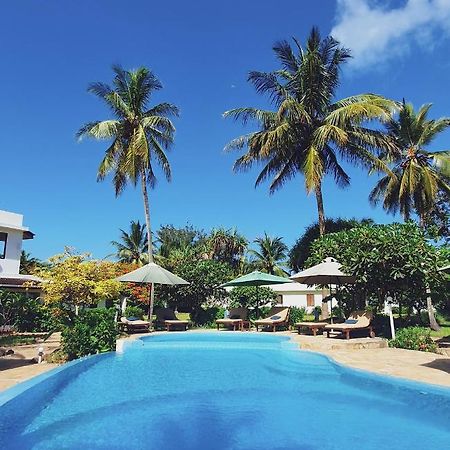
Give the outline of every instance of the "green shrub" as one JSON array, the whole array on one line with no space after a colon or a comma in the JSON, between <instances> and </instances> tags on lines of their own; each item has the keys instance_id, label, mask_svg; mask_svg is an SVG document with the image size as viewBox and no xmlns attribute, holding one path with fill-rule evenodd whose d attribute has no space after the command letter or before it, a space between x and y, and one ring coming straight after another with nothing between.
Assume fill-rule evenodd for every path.
<instances>
[{"instance_id":1,"label":"green shrub","mask_svg":"<svg viewBox=\"0 0 450 450\"><path fill-rule=\"evenodd\" d=\"M43 304L40 299L32 298L22 293L16 293L3 290L0 290L0 325L10 325L20 332L32 332L51 331L59 329L59 324L49 307Z\"/></svg>"},{"instance_id":2,"label":"green shrub","mask_svg":"<svg viewBox=\"0 0 450 450\"><path fill-rule=\"evenodd\" d=\"M144 311L140 307L136 306L127 306L125 309L125 317L136 317L141 320L142 320L144 315Z\"/></svg>"},{"instance_id":3,"label":"green shrub","mask_svg":"<svg viewBox=\"0 0 450 450\"><path fill-rule=\"evenodd\" d=\"M299 322L303 321L305 316L306 312L305 308L301 307L302 308L296 307L290 307L289 320L289 325L292 326L296 323Z\"/></svg>"},{"instance_id":4,"label":"green shrub","mask_svg":"<svg viewBox=\"0 0 450 450\"><path fill-rule=\"evenodd\" d=\"M409 327L401 329L396 332L396 339L389 341L389 346L391 347L428 352L437 352L437 345L431 337L431 329L420 327Z\"/></svg>"},{"instance_id":5,"label":"green shrub","mask_svg":"<svg viewBox=\"0 0 450 450\"><path fill-rule=\"evenodd\" d=\"M202 308L198 308L193 311L190 316L192 321L194 325L207 328L211 328L215 326L215 320L224 317L224 313L225 309L221 307L211 307L206 309Z\"/></svg>"},{"instance_id":6,"label":"green shrub","mask_svg":"<svg viewBox=\"0 0 450 450\"><path fill-rule=\"evenodd\" d=\"M117 329L115 321L115 309L110 309L99 308L97 309L88 309L81 311L79 316L76 317L72 326L64 328L62 334L62 350L67 356L69 360L75 359L86 355L100 353L115 350L117 334Z\"/></svg>"}]
</instances>

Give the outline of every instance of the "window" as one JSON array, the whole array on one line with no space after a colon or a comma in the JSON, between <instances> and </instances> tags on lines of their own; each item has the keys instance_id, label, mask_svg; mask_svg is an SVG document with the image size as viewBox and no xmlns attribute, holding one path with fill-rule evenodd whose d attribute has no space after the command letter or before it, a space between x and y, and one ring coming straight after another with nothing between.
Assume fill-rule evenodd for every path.
<instances>
[{"instance_id":1,"label":"window","mask_svg":"<svg viewBox=\"0 0 450 450\"><path fill-rule=\"evenodd\" d=\"M314 295L315 294L307 294L307 300L306 298L307 303L307 307L313 307L315 306Z\"/></svg>"},{"instance_id":2,"label":"window","mask_svg":"<svg viewBox=\"0 0 450 450\"><path fill-rule=\"evenodd\" d=\"M7 234L8 233L0 232L0 233L0 259L5 259L6 255Z\"/></svg>"}]
</instances>

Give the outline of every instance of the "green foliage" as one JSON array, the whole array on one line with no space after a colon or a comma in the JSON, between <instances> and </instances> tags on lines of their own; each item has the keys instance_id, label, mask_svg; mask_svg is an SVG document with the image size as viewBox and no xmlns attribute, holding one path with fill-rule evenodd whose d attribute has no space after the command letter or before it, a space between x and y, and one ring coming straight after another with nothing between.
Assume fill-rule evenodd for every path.
<instances>
[{"instance_id":1,"label":"green foliage","mask_svg":"<svg viewBox=\"0 0 450 450\"><path fill-rule=\"evenodd\" d=\"M282 240L282 237L269 237L266 232L263 237L259 237L254 241L258 246L258 250L249 249L249 253L254 257L253 263L260 271L275 275L282 276L288 275L286 271L283 267L286 263L285 259L288 248Z\"/></svg>"},{"instance_id":2,"label":"green foliage","mask_svg":"<svg viewBox=\"0 0 450 450\"><path fill-rule=\"evenodd\" d=\"M110 309L99 308L97 309L86 309L81 311L79 316L76 317L72 326L64 328L61 338L63 352L66 354L69 360L79 358L86 355L106 352L115 350L117 334L117 329L115 321L115 309Z\"/></svg>"},{"instance_id":3,"label":"green foliage","mask_svg":"<svg viewBox=\"0 0 450 450\"><path fill-rule=\"evenodd\" d=\"M450 151L427 151L424 147L428 145L442 132L450 126L450 118L431 120L427 117L432 104L423 105L416 113L412 104L403 102L399 112L398 118L392 118L386 124L387 137L391 140L394 145L392 149L383 151L384 162L393 170L379 180L371 193L369 198L372 203L377 204L381 202L385 211L396 213L399 209L405 220L409 220L413 212L419 216L422 227L426 225L426 217L435 207L440 192L444 197L444 202L448 202L450 198L450 185L448 181L450 174Z\"/></svg>"},{"instance_id":4,"label":"green foliage","mask_svg":"<svg viewBox=\"0 0 450 450\"><path fill-rule=\"evenodd\" d=\"M223 307L213 306L214 307L204 308L200 307L194 310L190 315L191 319L195 326L203 327L207 328L211 328L215 327L215 320L218 319L223 318L225 309Z\"/></svg>"},{"instance_id":5,"label":"green foliage","mask_svg":"<svg viewBox=\"0 0 450 450\"><path fill-rule=\"evenodd\" d=\"M187 225L182 228L177 228L172 225L162 225L156 233L156 238L158 245L158 256L164 258L168 258L173 251L181 250L187 247L198 247L205 244L206 236L202 230L195 229L192 225Z\"/></svg>"},{"instance_id":6,"label":"green foliage","mask_svg":"<svg viewBox=\"0 0 450 450\"><path fill-rule=\"evenodd\" d=\"M193 312L202 306L216 306L222 302L225 295L225 291L217 286L233 278L233 271L229 264L214 260L194 259L188 256L175 260L173 266L168 267L171 271L191 283L185 286L167 286L159 285L156 289L156 296L165 302L170 307L175 308L179 311L184 312Z\"/></svg>"},{"instance_id":7,"label":"green foliage","mask_svg":"<svg viewBox=\"0 0 450 450\"><path fill-rule=\"evenodd\" d=\"M264 305L268 303L274 304L276 303L277 295L273 290L267 287L245 286L238 287L234 287L229 293L229 297L231 301L231 307L239 307L254 308L257 304Z\"/></svg>"},{"instance_id":8,"label":"green foliage","mask_svg":"<svg viewBox=\"0 0 450 450\"><path fill-rule=\"evenodd\" d=\"M413 223L357 227L353 229L332 234L328 234L314 242L311 247L311 255L306 263L307 267L318 263L328 256L336 258L343 266L343 271L356 276L356 284L343 287L337 297L341 305L344 305L346 315L352 310L364 307L367 301L376 308L380 307L388 295L404 305L420 310L426 308L426 290L428 284L432 292L432 297L439 297L445 295L445 277L438 269L443 261L440 250L427 243L424 232Z\"/></svg>"},{"instance_id":9,"label":"green foliage","mask_svg":"<svg viewBox=\"0 0 450 450\"><path fill-rule=\"evenodd\" d=\"M115 255L119 261L125 263L142 265L148 263L148 240L145 225L141 225L139 221L130 221L130 230L128 233L120 228L120 241L111 241L111 243L116 249L116 253Z\"/></svg>"},{"instance_id":10,"label":"green foliage","mask_svg":"<svg viewBox=\"0 0 450 450\"><path fill-rule=\"evenodd\" d=\"M142 308L138 306L127 306L125 309L125 317L136 317L140 319L141 321L143 318L144 312Z\"/></svg>"},{"instance_id":11,"label":"green foliage","mask_svg":"<svg viewBox=\"0 0 450 450\"><path fill-rule=\"evenodd\" d=\"M29 332L52 331L56 330L60 327L58 321L49 307L43 304L41 300L29 297L26 294L10 292L5 290L0 290L0 325L11 325L16 330L20 332Z\"/></svg>"},{"instance_id":12,"label":"green foliage","mask_svg":"<svg viewBox=\"0 0 450 450\"><path fill-rule=\"evenodd\" d=\"M305 316L306 312L305 308L301 307L302 308L294 307L290 307L289 320L289 325L292 326L296 323L299 322L303 321Z\"/></svg>"},{"instance_id":13,"label":"green foliage","mask_svg":"<svg viewBox=\"0 0 450 450\"><path fill-rule=\"evenodd\" d=\"M309 257L311 253L311 246L314 241L320 237L319 223L317 222L307 226L302 236L300 236L291 249L289 253L289 264L292 269L297 272L303 269L306 261ZM369 225L373 224L373 219L344 219L340 218L334 219L325 219L325 228L327 233L334 233L354 228L363 225Z\"/></svg>"},{"instance_id":14,"label":"green foliage","mask_svg":"<svg viewBox=\"0 0 450 450\"><path fill-rule=\"evenodd\" d=\"M223 115L242 121L244 125L251 121L257 130L231 141L226 148L241 150L246 147L247 152L236 160L234 167L236 171L249 169L256 165L262 165L262 169L256 180L256 186L269 180L271 194L300 173L304 176L306 192L315 191L322 235L324 231L324 212L322 194L322 182L326 175L332 176L339 187L346 186L351 181L339 159L350 161L370 169L382 170L386 165L373 155L375 149L393 146L381 131L366 127L369 122L377 120L388 120L397 104L380 96L372 94L355 95L341 100L335 98L340 82L341 67L351 56L350 52L330 36L322 39L317 28L313 28L303 48L296 39L293 46L287 41L278 42L272 47L279 62L279 69L272 72L251 71L248 78L258 93L266 94L274 106L274 110L264 110L250 107L238 108L227 112Z\"/></svg>"},{"instance_id":15,"label":"green foliage","mask_svg":"<svg viewBox=\"0 0 450 450\"><path fill-rule=\"evenodd\" d=\"M391 347L428 352L436 352L438 347L431 337L431 330L426 328L418 327L410 327L401 329L396 332L396 338L389 341L389 346Z\"/></svg>"}]
</instances>

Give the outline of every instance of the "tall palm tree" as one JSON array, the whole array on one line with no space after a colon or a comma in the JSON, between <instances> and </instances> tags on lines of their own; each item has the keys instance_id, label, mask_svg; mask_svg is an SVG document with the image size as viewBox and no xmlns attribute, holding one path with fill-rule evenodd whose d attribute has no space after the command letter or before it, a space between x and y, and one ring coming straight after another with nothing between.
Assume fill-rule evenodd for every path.
<instances>
[{"instance_id":1,"label":"tall palm tree","mask_svg":"<svg viewBox=\"0 0 450 450\"><path fill-rule=\"evenodd\" d=\"M101 140L112 140L98 169L97 177L98 181L104 180L107 175L112 173L116 196L120 195L128 183L136 186L140 180L142 191L147 231L148 247L148 261L153 263L153 251L148 192L148 187L153 188L156 182L154 164L155 160L161 168L167 180L171 181L171 168L165 152L173 142L175 128L170 118L178 115L178 109L175 105L168 103L161 103L153 106L149 105L152 94L162 88L160 81L151 71L144 67L128 71L119 66L113 66L114 77L112 86L99 82L90 84L88 91L103 100L111 110L115 118L101 121L90 122L81 127L77 134L78 138L89 137Z\"/></svg>"},{"instance_id":2,"label":"tall palm tree","mask_svg":"<svg viewBox=\"0 0 450 450\"><path fill-rule=\"evenodd\" d=\"M370 201L375 204L382 202L384 209L390 212L400 211L405 220L409 220L414 211L419 218L420 224L424 228L426 216L434 209L440 194L450 198L450 186L448 180L450 176L450 151L427 151L424 147L431 143L440 133L450 126L450 118L443 118L435 120L428 119L428 114L432 104L423 105L416 113L412 104L403 102L402 106L397 117L386 123L386 132L396 147L390 152L385 152L382 156L388 165L393 166L391 174L386 175L380 179L370 194Z\"/></svg>"},{"instance_id":3,"label":"tall palm tree","mask_svg":"<svg viewBox=\"0 0 450 450\"><path fill-rule=\"evenodd\" d=\"M259 130L240 137L230 142L225 149L238 149L247 148L247 152L235 161L234 170L247 170L256 163L263 163L263 168L256 180L256 185L271 177L270 193L274 192L299 173L304 174L306 191L315 192L321 236L325 231L325 217L322 190L322 185L325 175L331 174L340 187L349 185L350 178L341 165L338 156L345 160L368 168L385 169L385 165L373 155L374 149L391 145L381 132L368 128L367 123L373 120L388 120L396 104L378 95L370 94L357 95L340 100L335 100L335 94L340 82L340 68L350 57L350 52L330 36L322 40L318 30L313 27L304 49L294 38L294 48L286 41L276 43L273 49L281 65L280 69L270 73L253 71L249 73L248 79L259 93L268 95L271 102L275 107L274 111L248 107L235 109L224 113L224 117L231 117L244 123L254 121Z\"/></svg>"},{"instance_id":4,"label":"tall palm tree","mask_svg":"<svg viewBox=\"0 0 450 450\"><path fill-rule=\"evenodd\" d=\"M120 262L131 263L141 265L148 263L148 240L145 225L141 225L139 221L130 221L130 231L127 232L120 228L120 241L111 241L111 243L116 249L116 256Z\"/></svg>"},{"instance_id":5,"label":"tall palm tree","mask_svg":"<svg viewBox=\"0 0 450 450\"><path fill-rule=\"evenodd\" d=\"M283 276L288 273L281 267L287 262L285 261L288 248L282 240L282 237L276 237L272 238L265 233L263 237L258 237L254 242L258 245L259 249L255 250L252 249L248 252L254 256L254 264L262 271L274 275Z\"/></svg>"}]
</instances>

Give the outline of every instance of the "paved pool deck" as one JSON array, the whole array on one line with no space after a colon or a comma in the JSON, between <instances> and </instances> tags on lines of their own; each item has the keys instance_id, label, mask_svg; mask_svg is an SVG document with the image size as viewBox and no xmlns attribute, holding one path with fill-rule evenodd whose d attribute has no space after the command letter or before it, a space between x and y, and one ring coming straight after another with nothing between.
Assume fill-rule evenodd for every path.
<instances>
[{"instance_id":1,"label":"paved pool deck","mask_svg":"<svg viewBox=\"0 0 450 450\"><path fill-rule=\"evenodd\" d=\"M377 373L438 385L450 387L450 357L438 354L398 349L388 348L385 340L378 338L358 338L349 340L319 336L300 335L292 331L277 333L287 335L303 350L317 352L331 357L338 363L352 367ZM0 357L0 391L52 369L58 365L48 363L32 364L31 359L36 356L38 347L43 346L46 353L50 353L59 346L59 335L55 334L46 343L13 347L16 353L14 357ZM149 334L136 334L124 339L135 339ZM218 332L210 329L201 331L208 332ZM218 331L222 333L228 333L233 331ZM162 334L167 332L156 332L153 334Z\"/></svg>"}]
</instances>

